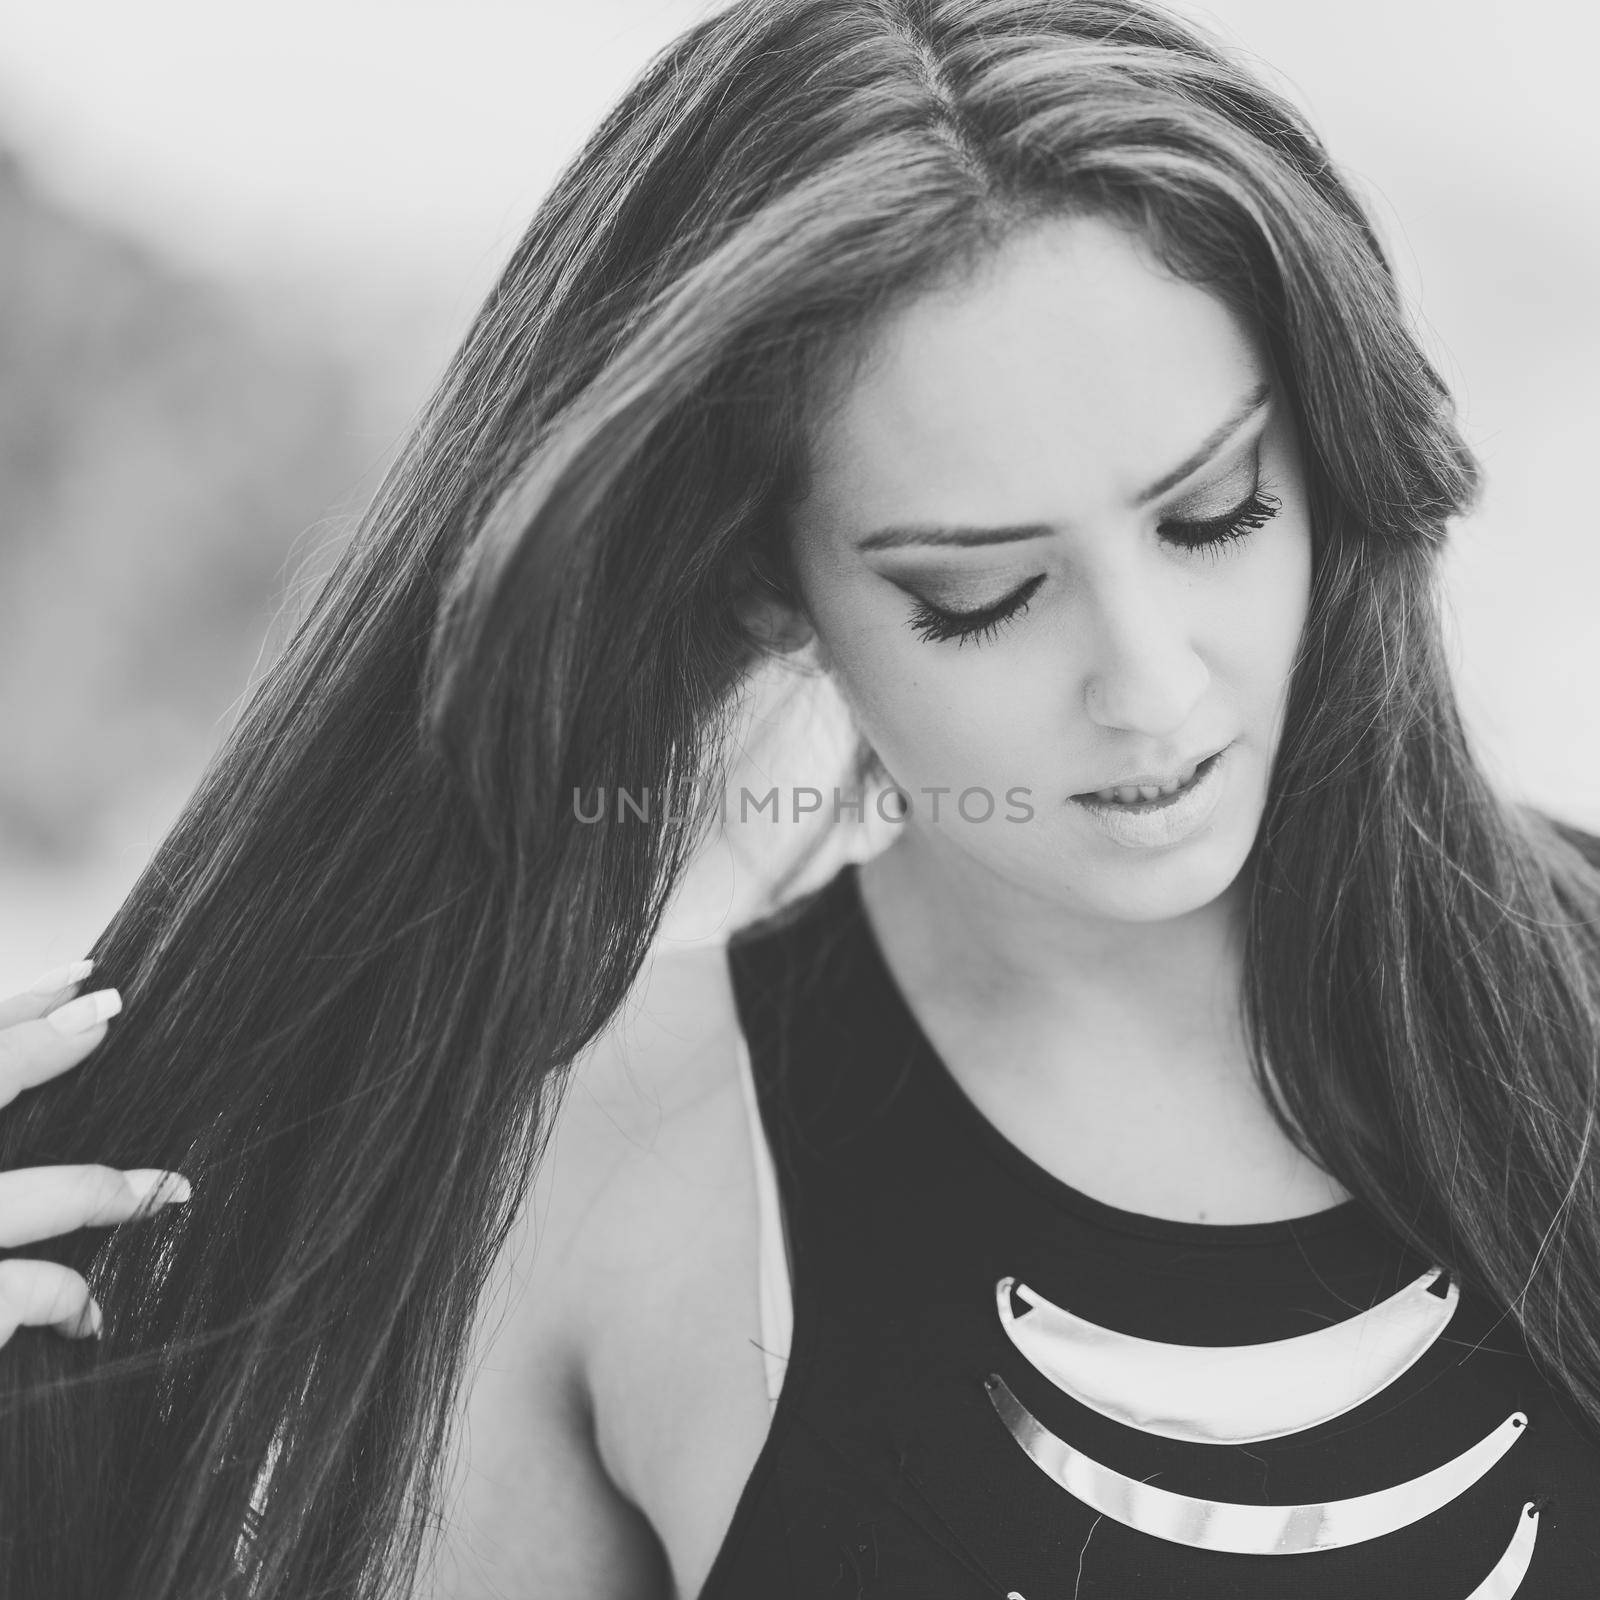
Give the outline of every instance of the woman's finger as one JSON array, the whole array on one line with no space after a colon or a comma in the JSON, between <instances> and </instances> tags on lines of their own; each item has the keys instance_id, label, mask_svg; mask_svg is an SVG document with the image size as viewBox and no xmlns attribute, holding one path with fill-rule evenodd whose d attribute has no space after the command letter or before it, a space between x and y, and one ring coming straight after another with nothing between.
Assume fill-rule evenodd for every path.
<instances>
[{"instance_id":1,"label":"woman's finger","mask_svg":"<svg viewBox=\"0 0 1600 1600\"><path fill-rule=\"evenodd\" d=\"M82 1276L56 1263L14 1258L0 1261L0 1345L9 1340L19 1326L53 1327L72 1338L99 1334L102 1316Z\"/></svg>"},{"instance_id":2,"label":"woman's finger","mask_svg":"<svg viewBox=\"0 0 1600 1600\"><path fill-rule=\"evenodd\" d=\"M36 1020L74 996L79 986L92 972L94 965L92 960L83 960L53 969L43 974L23 991L0 999L0 1029L25 1021Z\"/></svg>"},{"instance_id":3,"label":"woman's finger","mask_svg":"<svg viewBox=\"0 0 1600 1600\"><path fill-rule=\"evenodd\" d=\"M107 1021L121 1010L121 997L115 989L104 989L69 1000L37 1020L27 1020L0 1029L0 1108L10 1103L18 1094L75 1066L105 1037Z\"/></svg>"},{"instance_id":4,"label":"woman's finger","mask_svg":"<svg viewBox=\"0 0 1600 1600\"><path fill-rule=\"evenodd\" d=\"M145 1216L167 1204L188 1201L191 1186L181 1175L157 1169L138 1169L125 1172L103 1165L62 1166L19 1169L0 1174L0 1248L15 1248L92 1226L111 1226Z\"/></svg>"}]
</instances>

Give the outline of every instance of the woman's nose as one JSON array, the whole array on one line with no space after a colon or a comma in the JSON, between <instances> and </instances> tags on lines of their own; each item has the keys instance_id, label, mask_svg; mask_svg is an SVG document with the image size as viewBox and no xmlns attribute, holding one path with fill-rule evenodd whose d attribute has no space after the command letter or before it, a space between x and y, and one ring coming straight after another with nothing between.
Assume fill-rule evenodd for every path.
<instances>
[{"instance_id":1,"label":"woman's nose","mask_svg":"<svg viewBox=\"0 0 1600 1600\"><path fill-rule=\"evenodd\" d=\"M1189 721L1209 683L1209 671L1195 647L1190 622L1176 596L1167 592L1170 584L1125 573L1099 588L1086 621L1090 655L1083 682L1083 702L1091 718L1103 726L1137 733L1154 740L1166 740L1179 732Z\"/></svg>"}]
</instances>

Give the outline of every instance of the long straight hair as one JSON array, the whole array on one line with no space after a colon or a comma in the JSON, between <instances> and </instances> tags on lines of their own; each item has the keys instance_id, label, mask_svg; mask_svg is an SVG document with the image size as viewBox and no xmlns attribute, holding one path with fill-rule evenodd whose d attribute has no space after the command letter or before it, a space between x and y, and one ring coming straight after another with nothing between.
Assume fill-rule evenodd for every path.
<instances>
[{"instance_id":1,"label":"long straight hair","mask_svg":"<svg viewBox=\"0 0 1600 1600\"><path fill-rule=\"evenodd\" d=\"M177 1167L195 1178L194 1201L142 1225L60 1241L57 1257L90 1272L108 1324L98 1344L23 1332L0 1357L0 1591L51 1600L379 1597L404 1592L427 1533L479 1293L523 1198L569 1067L620 1006L709 819L692 804L649 826L580 823L573 791L717 792L729 761L727 733L761 648L741 619L752 582L787 583L785 507L803 483L808 404L840 375L884 309L964 269L1037 217L1099 213L1138 229L1173 270L1221 295L1265 341L1301 435L1313 507L1313 599L1250 877L1248 1021L1264 1089L1297 1139L1389 1225L1501 1305L1584 1416L1600 1420L1600 1181L1593 1148L1600 1019L1600 881L1572 833L1490 791L1463 736L1440 643L1436 555L1475 478L1442 386L1408 329L1364 211L1294 110L1187 27L1135 0L742 0L669 46L610 114L540 208L341 562L93 953L128 1006L89 1064L20 1100L0 1125L0 1167L78 1160Z\"/></svg>"}]
</instances>

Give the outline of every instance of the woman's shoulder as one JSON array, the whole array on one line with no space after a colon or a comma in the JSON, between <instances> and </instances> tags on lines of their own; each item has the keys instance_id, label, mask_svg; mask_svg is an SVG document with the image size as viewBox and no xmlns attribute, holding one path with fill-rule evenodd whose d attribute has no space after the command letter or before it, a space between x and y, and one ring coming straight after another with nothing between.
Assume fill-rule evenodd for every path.
<instances>
[{"instance_id":1,"label":"woman's shoulder","mask_svg":"<svg viewBox=\"0 0 1600 1600\"><path fill-rule=\"evenodd\" d=\"M738 1020L726 945L708 942L684 945L659 943L653 947L621 1007L572 1068L561 1119L588 1122L597 1116L616 1133L644 1137L693 1112L709 1098L736 1088Z\"/></svg>"},{"instance_id":2,"label":"woman's shoulder","mask_svg":"<svg viewBox=\"0 0 1600 1600\"><path fill-rule=\"evenodd\" d=\"M738 1021L724 946L658 949L610 1026L575 1066L552 1137L545 1199L562 1238L543 1241L554 1252L546 1267L562 1307L563 1334L595 1419L597 1447L611 1480L634 1500L662 1475L660 1448L675 1449L672 1392L690 1388L719 1339L733 1351L758 1345L756 1177L738 1055ZM751 1366L750 1382L759 1387L759 1368Z\"/></svg>"},{"instance_id":3,"label":"woman's shoulder","mask_svg":"<svg viewBox=\"0 0 1600 1600\"><path fill-rule=\"evenodd\" d=\"M541 1319L567 1350L583 1350L589 1341L585 1309L598 1288L610 1288L648 1249L651 1235L674 1228L692 1198L693 1174L727 1166L739 1150L727 1148L743 1130L735 1114L742 1111L737 1052L738 1024L724 946L696 946L654 948L620 1008L566 1071L558 1093L551 1095L544 1144L522 1212L503 1250L501 1267L522 1291L536 1284Z\"/></svg>"},{"instance_id":4,"label":"woman's shoulder","mask_svg":"<svg viewBox=\"0 0 1600 1600\"><path fill-rule=\"evenodd\" d=\"M723 1206L742 1206L754 1191L746 1117L739 1079L738 1020L725 948L721 944L654 948L624 1004L571 1069L536 1182L533 1244L560 1255L559 1281L551 1288L571 1309L578 1348L594 1350L603 1330L589 1324L594 1307L614 1306L617 1286L658 1278L662 1260L683 1255L684 1238Z\"/></svg>"},{"instance_id":5,"label":"woman's shoulder","mask_svg":"<svg viewBox=\"0 0 1600 1600\"><path fill-rule=\"evenodd\" d=\"M594 1566L593 1546L605 1549L612 1593L660 1593L655 1538L641 1520L631 1464L638 1444L616 1421L650 1416L650 1396L629 1391L630 1374L650 1352L639 1344L675 1327L674 1300L703 1281L705 1252L727 1247L706 1224L737 1229L754 1208L742 1202L744 1179L732 994L720 946L654 950L617 1015L569 1069L551 1108L544 1146L527 1197L485 1287L474 1344L474 1373L451 1465L450 1509L435 1580L438 1593L489 1594L536 1574L553 1592Z\"/></svg>"}]
</instances>

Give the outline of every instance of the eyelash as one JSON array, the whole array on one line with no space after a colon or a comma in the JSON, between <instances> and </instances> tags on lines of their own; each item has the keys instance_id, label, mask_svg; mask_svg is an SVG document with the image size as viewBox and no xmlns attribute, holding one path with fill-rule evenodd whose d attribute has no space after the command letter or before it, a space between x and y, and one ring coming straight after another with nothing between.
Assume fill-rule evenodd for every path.
<instances>
[{"instance_id":1,"label":"eyelash","mask_svg":"<svg viewBox=\"0 0 1600 1600\"><path fill-rule=\"evenodd\" d=\"M918 637L928 642L956 641L981 643L993 638L1003 624L1020 616L1044 579L1043 573L1028 580L1018 590L987 607L965 612L952 611L921 601L915 603L909 623ZM1248 537L1277 515L1282 503L1257 485L1242 503L1217 518L1166 522L1161 526L1179 548L1214 560L1219 559L1226 546Z\"/></svg>"}]
</instances>

